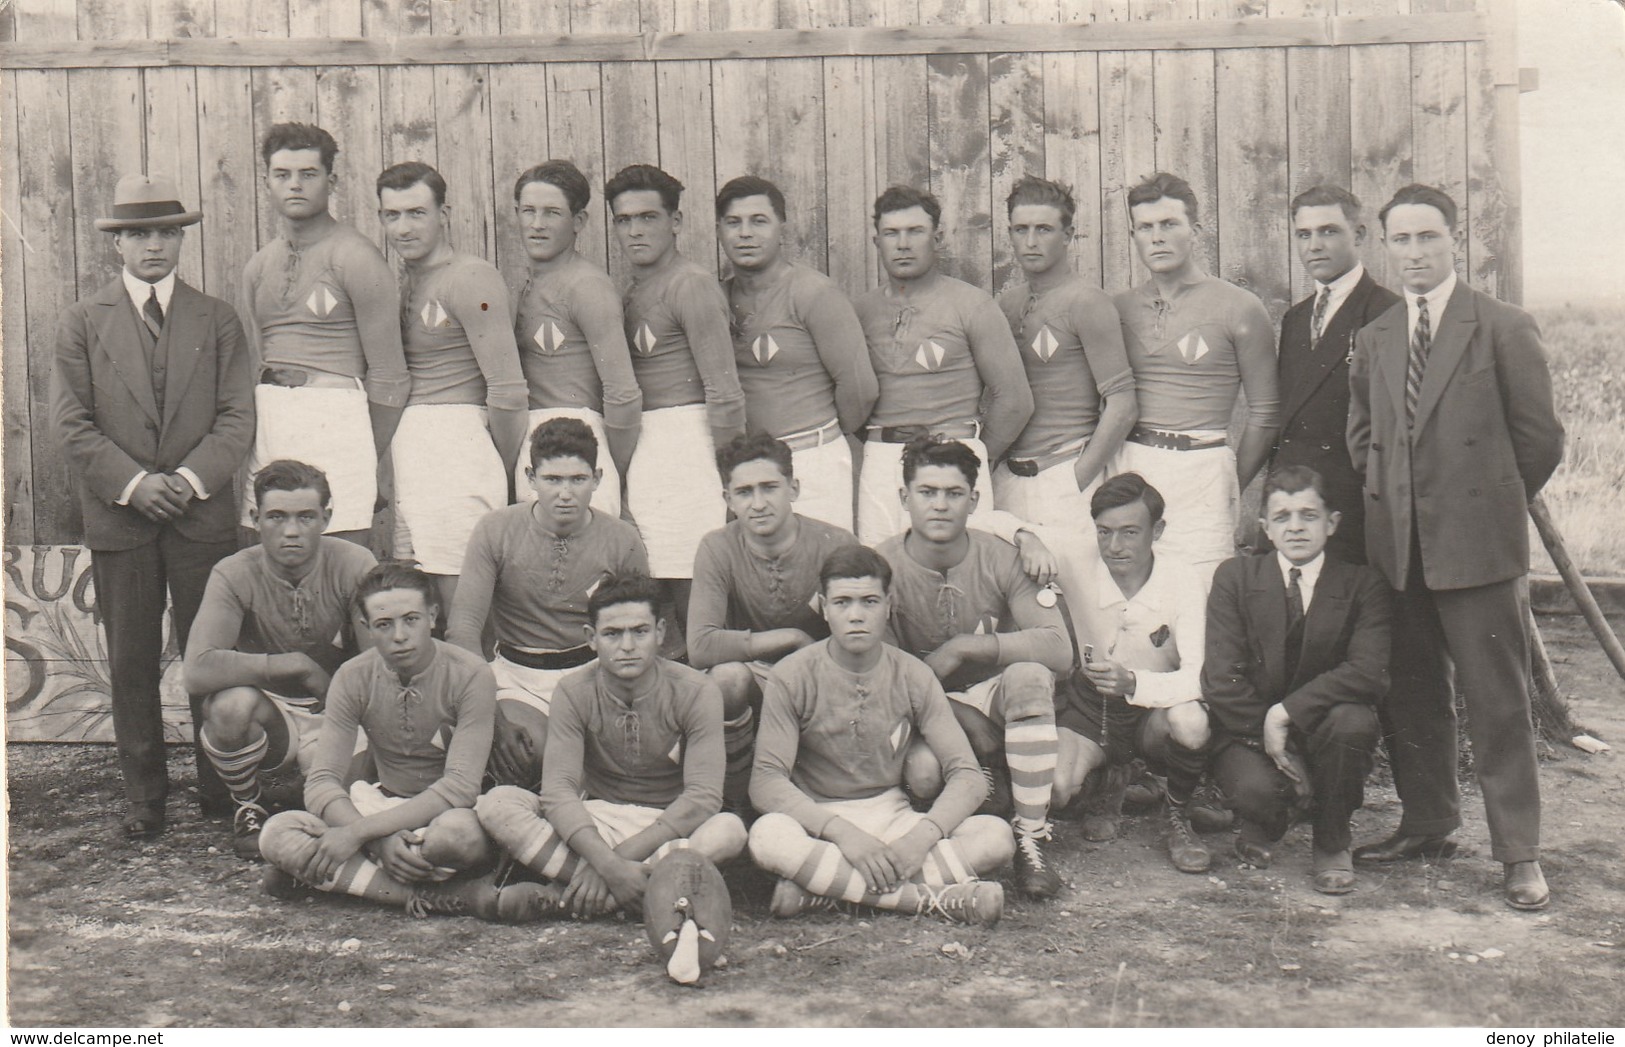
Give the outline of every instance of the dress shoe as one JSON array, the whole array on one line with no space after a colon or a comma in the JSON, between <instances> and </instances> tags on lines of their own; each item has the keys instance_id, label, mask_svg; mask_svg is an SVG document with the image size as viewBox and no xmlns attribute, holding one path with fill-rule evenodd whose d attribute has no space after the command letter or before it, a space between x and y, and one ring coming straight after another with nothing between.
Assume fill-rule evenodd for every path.
<instances>
[{"instance_id":1,"label":"dress shoe","mask_svg":"<svg viewBox=\"0 0 1625 1047\"><path fill-rule=\"evenodd\" d=\"M1350 893L1355 887L1352 852L1345 848L1335 852L1314 851L1312 858L1313 888L1319 893L1334 895Z\"/></svg>"},{"instance_id":2,"label":"dress shoe","mask_svg":"<svg viewBox=\"0 0 1625 1047\"><path fill-rule=\"evenodd\" d=\"M1383 864L1417 858L1435 859L1453 857L1457 851L1457 843L1447 835L1437 836L1407 836L1396 833L1387 839L1355 848L1352 853L1353 860Z\"/></svg>"},{"instance_id":3,"label":"dress shoe","mask_svg":"<svg viewBox=\"0 0 1625 1047\"><path fill-rule=\"evenodd\" d=\"M1527 911L1545 909L1549 904L1550 892L1537 860L1505 864L1505 875L1504 886L1506 903L1512 908Z\"/></svg>"},{"instance_id":4,"label":"dress shoe","mask_svg":"<svg viewBox=\"0 0 1625 1047\"><path fill-rule=\"evenodd\" d=\"M126 838L132 840L151 840L163 834L165 827L165 814L163 806L140 805L132 808L123 823L123 832Z\"/></svg>"},{"instance_id":5,"label":"dress shoe","mask_svg":"<svg viewBox=\"0 0 1625 1047\"><path fill-rule=\"evenodd\" d=\"M1236 857L1246 864L1261 869L1268 868L1274 859L1270 846L1272 842L1261 826L1244 819L1241 824L1234 846Z\"/></svg>"}]
</instances>

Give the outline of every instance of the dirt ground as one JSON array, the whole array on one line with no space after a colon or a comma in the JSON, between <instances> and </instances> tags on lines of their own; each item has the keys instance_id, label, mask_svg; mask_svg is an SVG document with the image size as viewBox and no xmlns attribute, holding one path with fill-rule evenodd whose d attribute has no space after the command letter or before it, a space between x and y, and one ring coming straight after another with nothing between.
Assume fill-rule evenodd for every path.
<instances>
[{"instance_id":1,"label":"dirt ground","mask_svg":"<svg viewBox=\"0 0 1625 1047\"><path fill-rule=\"evenodd\" d=\"M171 831L156 843L129 846L118 837L118 779L110 747L17 745L9 747L9 1019L14 1026L304 1026L843 1025L1327 1026L1460 1025L1589 1027L1625 1025L1625 781L1619 752L1589 757L1567 747L1544 763L1545 868L1556 898L1547 914L1516 914L1503 906L1475 788L1466 789L1465 856L1363 874L1356 894L1330 899L1308 889L1308 827L1293 829L1270 870L1242 869L1230 854L1228 833L1209 837L1221 859L1210 876L1180 875L1167 865L1153 816L1130 818L1124 838L1110 844L1083 843L1075 824L1061 823L1054 850L1067 886L1054 902L1008 901L1004 922L989 932L916 917L824 915L779 922L765 915L770 882L744 867L728 870L737 917L727 963L693 990L669 983L634 922L552 923L513 928L442 916L421 920L340 897L281 904L259 893L260 867L232 856L224 822L201 819L182 789L170 802ZM1625 689L1578 618L1544 618L1542 627L1577 721L1625 749ZM1398 817L1398 803L1381 767L1356 822L1357 840L1385 834ZM187 784L182 751L172 749L172 777Z\"/></svg>"}]
</instances>

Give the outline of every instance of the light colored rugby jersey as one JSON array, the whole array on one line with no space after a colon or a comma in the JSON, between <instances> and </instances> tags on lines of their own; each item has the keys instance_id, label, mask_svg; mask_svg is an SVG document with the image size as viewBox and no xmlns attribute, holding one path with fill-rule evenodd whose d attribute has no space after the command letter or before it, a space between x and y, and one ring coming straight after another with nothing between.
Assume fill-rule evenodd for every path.
<instances>
[{"instance_id":1,"label":"light colored rugby jersey","mask_svg":"<svg viewBox=\"0 0 1625 1047\"><path fill-rule=\"evenodd\" d=\"M715 277L690 260L674 253L653 273L642 274L623 291L623 316L635 376L643 394L644 411L704 402L710 425L715 432L742 432L745 424L745 404L735 365L729 332L727 303Z\"/></svg>"},{"instance_id":2,"label":"light colored rugby jersey","mask_svg":"<svg viewBox=\"0 0 1625 1047\"><path fill-rule=\"evenodd\" d=\"M838 418L842 430L852 432L865 423L879 391L861 328L851 304L827 276L801 264L788 264L773 284L759 291L749 312L740 304L736 278L731 276L722 284L730 302L734 350L738 375L745 397L748 432L780 436L803 432Z\"/></svg>"},{"instance_id":3,"label":"light colored rugby jersey","mask_svg":"<svg viewBox=\"0 0 1625 1047\"><path fill-rule=\"evenodd\" d=\"M447 639L465 650L480 653L483 627L490 615L497 641L533 651L561 651L586 643L587 605L591 594L609 573L649 572L647 555L637 529L627 522L591 509L591 518L577 533L563 538L545 530L536 518L535 504L528 502L493 510L476 523L465 552L463 568L448 622Z\"/></svg>"},{"instance_id":4,"label":"light colored rugby jersey","mask_svg":"<svg viewBox=\"0 0 1625 1047\"><path fill-rule=\"evenodd\" d=\"M511 317L508 292L500 273L486 261L459 253L442 265L411 282L409 297L402 302L403 344L413 386L408 404L479 404L495 409L524 410L527 402L525 384L517 352L510 346L491 346L475 350L459 317L486 311Z\"/></svg>"},{"instance_id":5,"label":"light colored rugby jersey","mask_svg":"<svg viewBox=\"0 0 1625 1047\"><path fill-rule=\"evenodd\" d=\"M1093 433L1099 421L1102 401L1109 396L1134 389L1134 377L1124 349L1120 320L1109 295L1076 276L1045 292L1035 293L1025 281L1011 286L996 299L1015 337L1034 402L1032 417L1009 451L1012 457L1033 458L1048 454Z\"/></svg>"},{"instance_id":6,"label":"light colored rugby jersey","mask_svg":"<svg viewBox=\"0 0 1625 1047\"><path fill-rule=\"evenodd\" d=\"M1225 430L1229 425L1239 386L1246 391L1248 424L1271 428L1278 423L1279 397L1273 325L1261 301L1253 293L1205 273L1184 288L1170 301L1161 298L1153 280L1113 296L1122 321L1125 344L1135 378L1141 425L1166 430Z\"/></svg>"},{"instance_id":7,"label":"light colored rugby jersey","mask_svg":"<svg viewBox=\"0 0 1625 1047\"><path fill-rule=\"evenodd\" d=\"M529 278L516 303L515 334L532 409L559 408L589 409L603 415L606 429L636 430L640 423L642 393L633 374L623 328L620 297L608 273L578 255L559 268ZM589 328L606 333L597 345L590 345L584 330Z\"/></svg>"},{"instance_id":8,"label":"light colored rugby jersey","mask_svg":"<svg viewBox=\"0 0 1625 1047\"><path fill-rule=\"evenodd\" d=\"M369 401L396 408L406 403L410 384L393 310L399 299L393 272L377 247L350 225L338 224L321 240L296 252L286 238L276 238L255 253L243 270L245 326L257 344L263 367L310 370L362 379ZM354 302L372 302L382 298L389 299L389 323L381 322L362 339Z\"/></svg>"}]
</instances>

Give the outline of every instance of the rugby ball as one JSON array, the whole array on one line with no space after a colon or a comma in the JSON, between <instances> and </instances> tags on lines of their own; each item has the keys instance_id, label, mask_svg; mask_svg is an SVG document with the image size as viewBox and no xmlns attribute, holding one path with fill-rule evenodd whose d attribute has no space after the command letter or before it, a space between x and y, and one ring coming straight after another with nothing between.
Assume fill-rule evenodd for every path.
<instances>
[{"instance_id":1,"label":"rugby ball","mask_svg":"<svg viewBox=\"0 0 1625 1047\"><path fill-rule=\"evenodd\" d=\"M674 850L652 865L643 899L643 921L648 940L665 965L668 975L679 984L692 985L723 956L731 931L732 907L728 889L718 869L708 858L691 849Z\"/></svg>"}]
</instances>

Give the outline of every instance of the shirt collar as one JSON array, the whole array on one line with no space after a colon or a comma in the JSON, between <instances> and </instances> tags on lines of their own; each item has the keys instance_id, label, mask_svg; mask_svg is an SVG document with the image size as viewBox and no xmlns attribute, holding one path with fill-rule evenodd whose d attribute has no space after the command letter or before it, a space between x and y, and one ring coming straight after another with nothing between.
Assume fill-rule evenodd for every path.
<instances>
[{"instance_id":1,"label":"shirt collar","mask_svg":"<svg viewBox=\"0 0 1625 1047\"><path fill-rule=\"evenodd\" d=\"M1292 564L1285 555L1278 551L1276 557L1284 585L1290 585L1290 570L1295 566L1301 571L1300 588L1306 588L1312 592L1325 563L1325 555L1323 551L1306 564L1298 565Z\"/></svg>"},{"instance_id":2,"label":"shirt collar","mask_svg":"<svg viewBox=\"0 0 1625 1047\"><path fill-rule=\"evenodd\" d=\"M149 283L135 276L127 268L120 271L127 292L138 311L142 309L151 295L153 287L157 289L157 295L160 307L167 317L176 282L176 274L173 270L157 283Z\"/></svg>"},{"instance_id":3,"label":"shirt collar","mask_svg":"<svg viewBox=\"0 0 1625 1047\"><path fill-rule=\"evenodd\" d=\"M1155 589L1159 576L1157 569L1161 561L1154 557L1151 573L1134 597L1130 598L1125 595L1103 560L1096 560L1096 582L1097 606L1102 609L1136 603L1155 605Z\"/></svg>"},{"instance_id":4,"label":"shirt collar","mask_svg":"<svg viewBox=\"0 0 1625 1047\"><path fill-rule=\"evenodd\" d=\"M1445 307L1458 281L1456 272L1452 269L1447 278L1431 291L1420 295L1407 291L1405 295L1409 311L1413 318L1419 309L1419 302L1426 299L1431 317L1437 318Z\"/></svg>"},{"instance_id":5,"label":"shirt collar","mask_svg":"<svg viewBox=\"0 0 1625 1047\"><path fill-rule=\"evenodd\" d=\"M1329 305L1335 303L1339 303L1348 297L1364 275L1365 270L1362 263L1357 262L1354 267L1328 284L1322 284L1316 281L1316 296L1324 289L1330 291Z\"/></svg>"}]
</instances>

